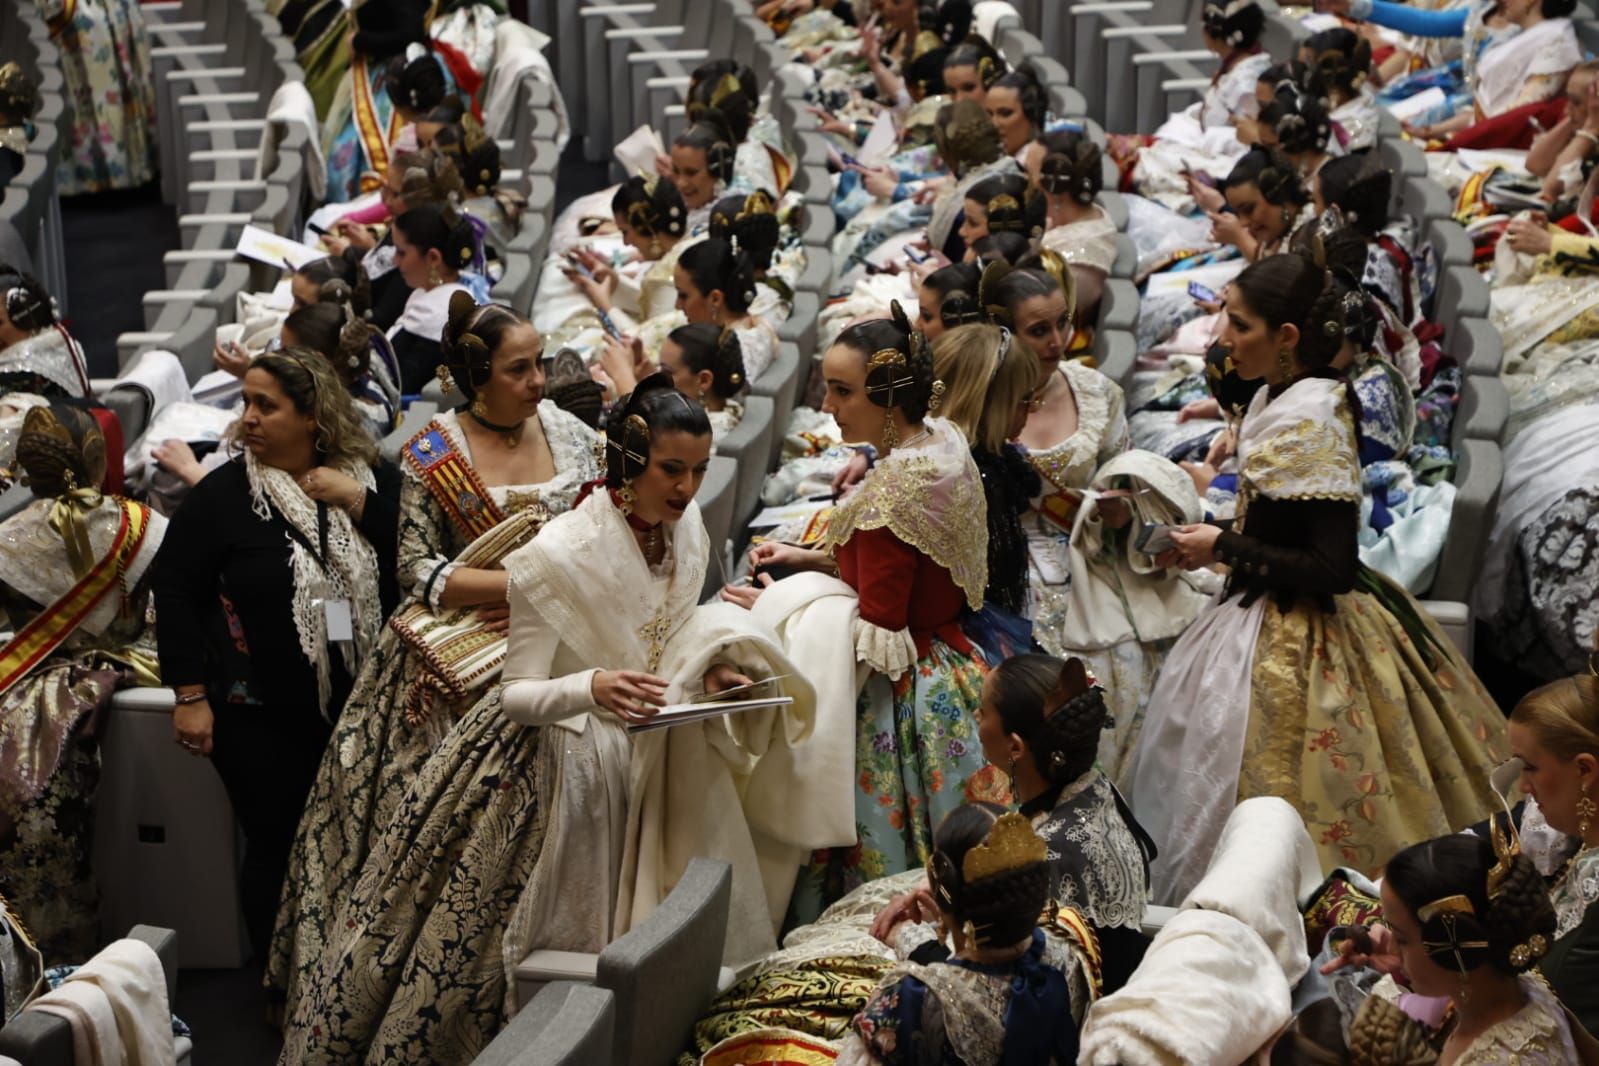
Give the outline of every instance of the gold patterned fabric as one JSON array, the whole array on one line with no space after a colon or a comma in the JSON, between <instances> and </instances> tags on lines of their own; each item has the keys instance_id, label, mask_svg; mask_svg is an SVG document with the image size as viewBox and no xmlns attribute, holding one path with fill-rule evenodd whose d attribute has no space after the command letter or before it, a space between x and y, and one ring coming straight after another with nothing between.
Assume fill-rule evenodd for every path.
<instances>
[{"instance_id":1,"label":"gold patterned fabric","mask_svg":"<svg viewBox=\"0 0 1599 1066\"><path fill-rule=\"evenodd\" d=\"M717 999L708 1013L695 1025L691 1053L681 1056L678 1066L688 1066L715 1047L722 1057L716 1061L741 1062L730 1055L733 1038L777 1028L828 1041L841 1040L847 1033L850 1021L863 1007L895 961L887 957L857 955L824 957L758 973L739 982ZM769 1049L763 1040L756 1045Z\"/></svg>"},{"instance_id":2,"label":"gold patterned fabric","mask_svg":"<svg viewBox=\"0 0 1599 1066\"><path fill-rule=\"evenodd\" d=\"M827 552L848 541L855 531L888 528L895 536L948 570L973 611L981 609L987 582L987 533L986 502L979 474L962 433L950 421L930 417L924 421L929 437L925 442L895 450L862 481L857 491L832 510L828 526L819 547Z\"/></svg>"},{"instance_id":3,"label":"gold patterned fabric","mask_svg":"<svg viewBox=\"0 0 1599 1066\"><path fill-rule=\"evenodd\" d=\"M1240 477L1239 514L1243 515L1249 495L1256 495L1278 500L1303 499L1361 501L1361 474L1347 393L1341 381L1309 377L1294 384L1273 400L1263 388L1256 393L1239 439Z\"/></svg>"},{"instance_id":4,"label":"gold patterned fabric","mask_svg":"<svg viewBox=\"0 0 1599 1066\"><path fill-rule=\"evenodd\" d=\"M1249 716L1238 787L1238 800L1265 795L1283 796L1300 811L1326 869L1344 864L1373 874L1397 849L1458 830L1498 809L1488 774L1509 754L1503 715L1430 617L1417 610L1434 639L1437 668L1433 671L1397 619L1368 593L1335 596L1336 611L1328 614L1304 604L1286 612L1269 605L1262 616L1254 653Z\"/></svg>"}]
</instances>

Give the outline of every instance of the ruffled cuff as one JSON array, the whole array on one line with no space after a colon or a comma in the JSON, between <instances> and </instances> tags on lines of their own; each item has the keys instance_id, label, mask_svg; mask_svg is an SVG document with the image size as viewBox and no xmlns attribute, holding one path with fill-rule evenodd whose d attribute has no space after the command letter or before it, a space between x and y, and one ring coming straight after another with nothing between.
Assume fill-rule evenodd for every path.
<instances>
[{"instance_id":1,"label":"ruffled cuff","mask_svg":"<svg viewBox=\"0 0 1599 1066\"><path fill-rule=\"evenodd\" d=\"M435 614L443 614L445 609L442 603L442 596L450 576L461 565L454 560L443 562L435 568L426 580L421 596Z\"/></svg>"},{"instance_id":2,"label":"ruffled cuff","mask_svg":"<svg viewBox=\"0 0 1599 1066\"><path fill-rule=\"evenodd\" d=\"M891 679L897 679L907 672L916 659L916 645L908 629L889 630L863 620L857 620L855 631L855 647L857 659Z\"/></svg>"}]
</instances>

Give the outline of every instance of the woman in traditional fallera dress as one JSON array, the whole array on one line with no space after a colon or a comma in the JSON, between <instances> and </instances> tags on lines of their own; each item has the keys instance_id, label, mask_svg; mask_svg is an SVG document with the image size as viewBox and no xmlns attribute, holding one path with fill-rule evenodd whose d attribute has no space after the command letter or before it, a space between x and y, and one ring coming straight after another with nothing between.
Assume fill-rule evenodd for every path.
<instances>
[{"instance_id":1,"label":"woman in traditional fallera dress","mask_svg":"<svg viewBox=\"0 0 1599 1066\"><path fill-rule=\"evenodd\" d=\"M832 511L819 551L768 542L751 554L757 565L837 573L843 582L789 586L776 595L772 585L727 587L724 598L749 606L781 629L787 647L807 646L828 657L829 671L847 661L850 678L824 702L823 719L806 755L833 785L824 818L841 839L814 860L796 891L796 913L808 918L861 882L921 865L930 852L932 824L965 799L1008 795L994 771L985 768L971 713L980 699L984 662L960 627L964 612L981 608L987 579L987 522L981 481L966 439L952 423L928 416L937 387L930 348L895 303L893 320L872 320L847 328L822 360L828 392L823 409L837 420L845 440L871 444L883 456L854 492ZM811 601L825 596L854 609L847 630L835 619L818 634ZM839 761L852 751L854 772L848 793ZM854 687L856 662L871 670L863 689Z\"/></svg>"},{"instance_id":2,"label":"woman in traditional fallera dress","mask_svg":"<svg viewBox=\"0 0 1599 1066\"><path fill-rule=\"evenodd\" d=\"M305 977L322 952L334 912L351 890L364 860L427 756L461 715L498 680L509 610L503 556L531 538L549 518L570 508L578 490L599 471L594 432L542 397L541 339L526 321L500 306L475 307L468 295L457 293L445 334L448 377L468 402L461 410L441 413L401 450L403 480L398 554L400 579L409 597L382 633L335 729L307 804L293 852L265 980L271 994L287 996L291 1013ZM432 632L446 642L434 649L416 635ZM477 647L484 632L496 636L488 648Z\"/></svg>"},{"instance_id":3,"label":"woman in traditional fallera dress","mask_svg":"<svg viewBox=\"0 0 1599 1066\"><path fill-rule=\"evenodd\" d=\"M1331 366L1344 339L1341 303L1330 271L1308 256L1291 253L1265 259L1242 272L1225 294L1224 344L1240 377L1267 381L1251 402L1240 433L1238 517L1227 531L1216 525L1182 526L1171 534L1176 547L1159 558L1193 569L1223 562L1230 568L1227 591L1179 639L1166 659L1149 705L1133 771L1133 806L1162 851L1152 871L1156 902L1179 900L1196 882L1237 799L1276 794L1296 806L1319 847L1324 865L1350 864L1370 871L1401 846L1475 822L1495 807L1487 772L1506 751L1503 718L1442 632L1405 592L1359 565L1357 547L1361 481L1349 386Z\"/></svg>"},{"instance_id":4,"label":"woman in traditional fallera dress","mask_svg":"<svg viewBox=\"0 0 1599 1066\"><path fill-rule=\"evenodd\" d=\"M631 736L666 702L792 671L775 642L740 611L721 605L697 607L710 550L694 496L709 460L711 432L703 411L660 374L646 379L611 416L606 479L507 560L512 630L503 687L479 700L422 768L333 923L334 932L288 1030L283 1062L469 1063L517 1007L514 968L532 948L596 952L653 910L694 856L728 859L735 869L727 952L738 962L772 948L795 870L805 854L804 807L814 802L814 784L762 773L762 754L803 737L811 712L809 687L794 677L782 682L794 705ZM775 882L762 879L765 867L782 873Z\"/></svg>"},{"instance_id":5,"label":"woman in traditional fallera dress","mask_svg":"<svg viewBox=\"0 0 1599 1066\"><path fill-rule=\"evenodd\" d=\"M98 946L95 885L89 866L91 803L101 768L92 725L118 688L131 676L146 684L158 683L152 647L143 646L149 568L165 532L166 520L143 505L101 494L107 458L104 436L86 410L66 405L35 407L26 415L16 451L35 501L0 525L0 625L16 633L0 650L0 745L7 753L0 779L0 887L52 963L84 962Z\"/></svg>"}]
</instances>

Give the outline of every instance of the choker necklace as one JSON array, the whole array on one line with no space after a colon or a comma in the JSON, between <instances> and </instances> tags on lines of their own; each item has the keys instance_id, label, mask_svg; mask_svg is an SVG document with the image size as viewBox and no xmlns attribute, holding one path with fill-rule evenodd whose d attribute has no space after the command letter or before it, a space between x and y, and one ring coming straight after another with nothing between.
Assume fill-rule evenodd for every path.
<instances>
[{"instance_id":1,"label":"choker necklace","mask_svg":"<svg viewBox=\"0 0 1599 1066\"><path fill-rule=\"evenodd\" d=\"M468 408L468 412L479 425L499 435L507 447L514 448L518 446L525 428L525 421L511 426L505 426L492 422L472 408Z\"/></svg>"},{"instance_id":2,"label":"choker necklace","mask_svg":"<svg viewBox=\"0 0 1599 1066\"><path fill-rule=\"evenodd\" d=\"M648 562L653 562L659 556L664 555L664 535L663 522L648 523L631 513L624 513L624 517L630 529L644 535L641 540L641 548Z\"/></svg>"}]
</instances>

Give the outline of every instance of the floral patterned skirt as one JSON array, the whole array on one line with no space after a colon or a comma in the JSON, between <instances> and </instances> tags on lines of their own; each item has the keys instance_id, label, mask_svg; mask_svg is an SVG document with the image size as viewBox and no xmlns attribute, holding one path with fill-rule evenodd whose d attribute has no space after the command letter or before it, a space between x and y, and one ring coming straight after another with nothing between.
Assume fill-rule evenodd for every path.
<instances>
[{"instance_id":1,"label":"floral patterned skirt","mask_svg":"<svg viewBox=\"0 0 1599 1066\"><path fill-rule=\"evenodd\" d=\"M286 1033L282 1063L413 1063L446 1066L470 1063L504 1026L507 990L503 946L507 926L530 878L546 836L546 816L535 771L545 729L514 724L503 716L497 686L463 717L434 756L427 761L380 837L329 931L329 943L305 980Z\"/></svg>"},{"instance_id":2,"label":"floral patterned skirt","mask_svg":"<svg viewBox=\"0 0 1599 1066\"><path fill-rule=\"evenodd\" d=\"M64 153L57 173L61 196L139 186L150 181L154 174L155 98L148 38L139 5L135 0L78 0L71 23L55 34L69 102L74 118L70 154Z\"/></svg>"},{"instance_id":3,"label":"floral patterned skirt","mask_svg":"<svg viewBox=\"0 0 1599 1066\"><path fill-rule=\"evenodd\" d=\"M305 808L291 854L264 978L270 996L286 998L285 1014L292 1017L303 982L327 945L329 927L341 902L347 899L377 838L383 833L440 737L472 704L436 702L427 723L412 726L405 715L407 696L420 671L421 658L385 626L339 717Z\"/></svg>"},{"instance_id":4,"label":"floral patterned skirt","mask_svg":"<svg viewBox=\"0 0 1599 1066\"><path fill-rule=\"evenodd\" d=\"M799 922L814 920L822 908L864 882L924 865L931 853L932 830L948 812L968 801L1009 802L1009 789L1002 771L985 763L974 718L987 668L979 655L966 655L935 637L928 654L890 686L874 674L857 703L856 806L858 841L854 848L820 850L800 875L790 913Z\"/></svg>"},{"instance_id":5,"label":"floral patterned skirt","mask_svg":"<svg viewBox=\"0 0 1599 1066\"><path fill-rule=\"evenodd\" d=\"M1431 664L1396 618L1376 596L1360 592L1335 597L1336 611L1328 614L1302 605L1288 612L1267 608L1256 643L1249 716L1236 798L1279 795L1296 806L1317 846L1323 868L1347 865L1372 873L1404 846L1461 829L1498 809L1488 774L1509 754L1503 715L1435 623L1410 600L1429 633ZM1389 595L1405 597L1395 586Z\"/></svg>"}]
</instances>

